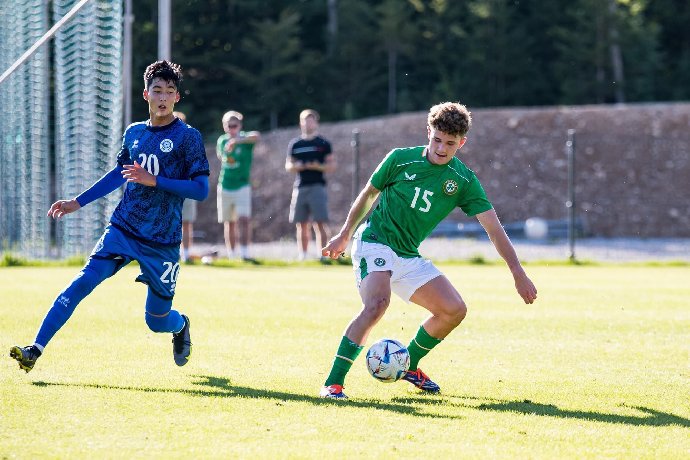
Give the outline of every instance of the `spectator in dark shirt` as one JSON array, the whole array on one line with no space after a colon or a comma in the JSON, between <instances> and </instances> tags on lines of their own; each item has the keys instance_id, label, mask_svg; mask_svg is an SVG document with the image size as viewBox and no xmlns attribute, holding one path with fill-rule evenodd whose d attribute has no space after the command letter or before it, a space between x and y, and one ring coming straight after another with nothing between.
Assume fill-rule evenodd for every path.
<instances>
[{"instance_id":1,"label":"spectator in dark shirt","mask_svg":"<svg viewBox=\"0 0 690 460\"><path fill-rule=\"evenodd\" d=\"M316 237L317 248L322 248L329 239L328 219L328 208L326 184L324 173L333 173L336 168L336 162L329 142L318 134L319 115L315 110L305 109L300 114L300 122L301 136L292 140L288 147L285 168L288 172L296 173L296 178L293 189L289 218L291 223L296 223L296 235L300 260L308 259L308 247L311 236L310 224L313 226Z\"/></svg>"}]
</instances>

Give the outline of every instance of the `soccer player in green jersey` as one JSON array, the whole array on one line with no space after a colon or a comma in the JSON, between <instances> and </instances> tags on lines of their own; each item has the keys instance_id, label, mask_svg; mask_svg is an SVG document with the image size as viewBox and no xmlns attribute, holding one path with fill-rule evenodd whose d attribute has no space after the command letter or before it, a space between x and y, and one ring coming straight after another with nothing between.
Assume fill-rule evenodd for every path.
<instances>
[{"instance_id":1,"label":"soccer player in green jersey","mask_svg":"<svg viewBox=\"0 0 690 460\"><path fill-rule=\"evenodd\" d=\"M418 246L455 207L460 207L468 216L476 216L513 275L517 292L528 305L537 299L537 290L521 266L515 251L481 185L474 173L454 155L464 144L471 125L471 115L465 106L458 103L445 102L431 107L427 120L428 146L393 149L378 166L350 209L344 225L322 250L323 255L334 259L343 254L353 233L352 259L363 307L346 328L335 357L333 366L319 395L326 398L346 399L343 389L345 377L360 352L370 332L388 309L392 291L406 301L420 305L431 313L409 344L410 368L403 378L425 392L436 393L441 390L418 366L419 361L465 319L467 308L461 296L446 277L429 261L419 255ZM379 197L379 203L368 220L355 231L356 227L368 213Z\"/></svg>"}]
</instances>

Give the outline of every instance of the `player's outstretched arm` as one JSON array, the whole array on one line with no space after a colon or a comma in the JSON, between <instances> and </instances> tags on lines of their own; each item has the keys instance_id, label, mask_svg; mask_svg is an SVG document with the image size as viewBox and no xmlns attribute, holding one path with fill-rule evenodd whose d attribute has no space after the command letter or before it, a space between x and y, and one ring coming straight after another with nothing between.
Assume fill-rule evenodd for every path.
<instances>
[{"instance_id":1,"label":"player's outstretched arm","mask_svg":"<svg viewBox=\"0 0 690 460\"><path fill-rule=\"evenodd\" d=\"M485 230L500 256L505 260L514 278L516 289L526 304L531 304L537 299L537 290L534 284L529 278L522 267L512 244L493 209L477 214L477 218Z\"/></svg>"},{"instance_id":2,"label":"player's outstretched arm","mask_svg":"<svg viewBox=\"0 0 690 460\"><path fill-rule=\"evenodd\" d=\"M75 198L71 200L60 200L52 204L47 214L51 218L58 219L65 215L76 211L87 204L112 192L125 182L120 173L123 169L117 166L105 174L88 189L83 192Z\"/></svg>"},{"instance_id":3,"label":"player's outstretched arm","mask_svg":"<svg viewBox=\"0 0 690 460\"><path fill-rule=\"evenodd\" d=\"M332 237L326 246L322 250L322 255L334 259L343 254L357 226L370 210L381 192L370 183L368 183L355 200L349 211L345 222L339 233Z\"/></svg>"}]
</instances>

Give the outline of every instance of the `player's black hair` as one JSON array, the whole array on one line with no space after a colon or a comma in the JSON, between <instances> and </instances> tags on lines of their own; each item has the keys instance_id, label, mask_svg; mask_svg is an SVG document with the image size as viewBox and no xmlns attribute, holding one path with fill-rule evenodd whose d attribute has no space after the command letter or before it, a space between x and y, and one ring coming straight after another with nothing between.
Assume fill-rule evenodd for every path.
<instances>
[{"instance_id":1,"label":"player's black hair","mask_svg":"<svg viewBox=\"0 0 690 460\"><path fill-rule=\"evenodd\" d=\"M146 69L143 76L146 90L147 90L155 78L159 78L167 82L172 82L179 91L181 83L183 79L181 68L179 65L165 60L159 60L149 65Z\"/></svg>"},{"instance_id":2,"label":"player's black hair","mask_svg":"<svg viewBox=\"0 0 690 460\"><path fill-rule=\"evenodd\" d=\"M427 121L429 126L449 135L460 136L464 137L470 129L472 120L470 111L463 105L459 103L445 102L436 105L431 108L429 112Z\"/></svg>"}]
</instances>

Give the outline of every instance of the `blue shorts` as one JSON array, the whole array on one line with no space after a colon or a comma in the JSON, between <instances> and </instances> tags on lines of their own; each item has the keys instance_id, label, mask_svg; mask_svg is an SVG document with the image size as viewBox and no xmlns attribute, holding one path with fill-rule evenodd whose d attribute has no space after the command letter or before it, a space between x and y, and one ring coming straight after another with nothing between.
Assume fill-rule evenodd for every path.
<instances>
[{"instance_id":1,"label":"blue shorts","mask_svg":"<svg viewBox=\"0 0 690 460\"><path fill-rule=\"evenodd\" d=\"M136 280L148 285L155 295L164 299L173 299L178 275L180 270L179 259L180 255L179 245L171 246L156 246L134 239L112 225L108 225L89 258L122 261L117 266L115 272L135 259L140 265L141 273Z\"/></svg>"}]
</instances>

